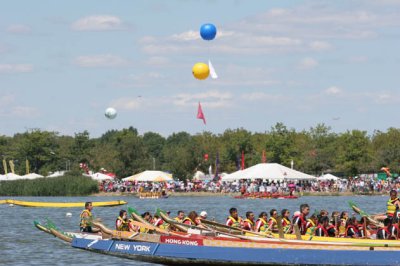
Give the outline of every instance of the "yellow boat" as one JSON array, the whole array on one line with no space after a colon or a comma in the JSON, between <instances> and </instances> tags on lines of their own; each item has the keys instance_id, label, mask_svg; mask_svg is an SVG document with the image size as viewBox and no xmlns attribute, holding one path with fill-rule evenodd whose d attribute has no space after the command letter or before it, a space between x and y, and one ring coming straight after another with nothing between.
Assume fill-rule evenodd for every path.
<instances>
[{"instance_id":1,"label":"yellow boat","mask_svg":"<svg viewBox=\"0 0 400 266\"><path fill-rule=\"evenodd\" d=\"M9 204L13 204L18 206L29 207L39 207L60 208L70 208L79 207L84 208L85 204L85 202L36 202L23 201L13 200L5 200L5 203ZM93 207L110 207L122 205L127 204L127 201L118 200L117 201L97 202L92 202Z\"/></svg>"},{"instance_id":2,"label":"yellow boat","mask_svg":"<svg viewBox=\"0 0 400 266\"><path fill-rule=\"evenodd\" d=\"M6 204L7 203L6 200L0 200L0 204Z\"/></svg>"}]
</instances>

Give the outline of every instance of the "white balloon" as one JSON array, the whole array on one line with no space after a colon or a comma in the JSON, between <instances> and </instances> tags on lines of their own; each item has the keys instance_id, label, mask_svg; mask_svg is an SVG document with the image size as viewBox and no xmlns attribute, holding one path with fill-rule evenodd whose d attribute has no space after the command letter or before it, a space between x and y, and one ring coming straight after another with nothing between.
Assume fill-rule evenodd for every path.
<instances>
[{"instance_id":1,"label":"white balloon","mask_svg":"<svg viewBox=\"0 0 400 266\"><path fill-rule=\"evenodd\" d=\"M105 116L109 119L114 119L117 115L117 111L113 108L109 107L111 108L107 108L105 112Z\"/></svg>"}]
</instances>

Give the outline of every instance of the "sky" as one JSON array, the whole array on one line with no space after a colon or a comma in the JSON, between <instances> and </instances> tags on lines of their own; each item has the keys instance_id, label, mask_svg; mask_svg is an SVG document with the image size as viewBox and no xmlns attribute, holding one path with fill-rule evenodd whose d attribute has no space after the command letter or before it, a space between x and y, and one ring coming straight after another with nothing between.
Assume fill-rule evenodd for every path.
<instances>
[{"instance_id":1,"label":"sky","mask_svg":"<svg viewBox=\"0 0 400 266\"><path fill-rule=\"evenodd\" d=\"M322 123L339 133L355 129L364 130L371 134L376 130L385 132L389 127L399 128L400 80L399 70L400 24L400 0L286 1L245 0L220 1L216 0L122 1L89 0L81 1L29 1L3 1L0 13L0 135L10 136L35 129L58 132L62 135L73 135L87 130L91 137L98 137L110 130L118 130L132 126L142 134L151 131L167 136L180 131L196 134L206 131L219 134L228 129L243 128L252 132L267 132L279 122L296 131L307 130ZM219 79L196 80L192 74L193 64L212 61ZM213 23L217 28L217 37L211 41L202 40L198 30L203 23ZM108 107L116 108L118 115L112 121L103 115ZM198 102L200 101L208 124L196 118Z\"/></svg>"}]
</instances>

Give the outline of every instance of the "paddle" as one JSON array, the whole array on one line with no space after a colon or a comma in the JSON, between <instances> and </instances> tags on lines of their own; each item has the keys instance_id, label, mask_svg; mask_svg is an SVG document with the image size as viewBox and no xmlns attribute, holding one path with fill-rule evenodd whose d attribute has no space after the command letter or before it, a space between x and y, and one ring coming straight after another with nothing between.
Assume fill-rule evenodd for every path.
<instances>
[{"instance_id":1,"label":"paddle","mask_svg":"<svg viewBox=\"0 0 400 266\"><path fill-rule=\"evenodd\" d=\"M189 237L189 236L181 234L176 233L171 231L167 231L157 227L150 224L147 224L136 221L131 221L132 224L141 227L146 228L146 229L155 231L162 234L169 235L177 236L182 237Z\"/></svg>"},{"instance_id":2,"label":"paddle","mask_svg":"<svg viewBox=\"0 0 400 266\"><path fill-rule=\"evenodd\" d=\"M202 219L202 223L204 223L211 226L219 227L227 229L234 231L239 231L243 233L253 234L256 235L264 237L273 238L275 237L269 233L268 235L257 232L255 232L239 228L235 227L231 227L226 225L215 222L210 221L208 220Z\"/></svg>"},{"instance_id":3,"label":"paddle","mask_svg":"<svg viewBox=\"0 0 400 266\"><path fill-rule=\"evenodd\" d=\"M293 226L297 241L298 240L302 240L301 234L299 228L297 224L294 224Z\"/></svg>"},{"instance_id":4,"label":"paddle","mask_svg":"<svg viewBox=\"0 0 400 266\"><path fill-rule=\"evenodd\" d=\"M279 236L279 238L284 238L284 234L282 225L282 221L281 217L277 217L277 224Z\"/></svg>"}]
</instances>

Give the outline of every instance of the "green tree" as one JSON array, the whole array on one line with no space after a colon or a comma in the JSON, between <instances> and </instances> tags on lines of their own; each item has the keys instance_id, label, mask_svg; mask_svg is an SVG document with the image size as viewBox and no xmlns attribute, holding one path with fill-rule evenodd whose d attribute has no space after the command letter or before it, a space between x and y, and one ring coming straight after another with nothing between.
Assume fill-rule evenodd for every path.
<instances>
[{"instance_id":1,"label":"green tree","mask_svg":"<svg viewBox=\"0 0 400 266\"><path fill-rule=\"evenodd\" d=\"M337 153L336 160L336 169L348 175L353 176L357 175L365 171L366 167L371 160L370 151L370 140L367 135L367 131L353 130L342 134L339 136L336 148L337 148L336 153Z\"/></svg>"}]
</instances>

